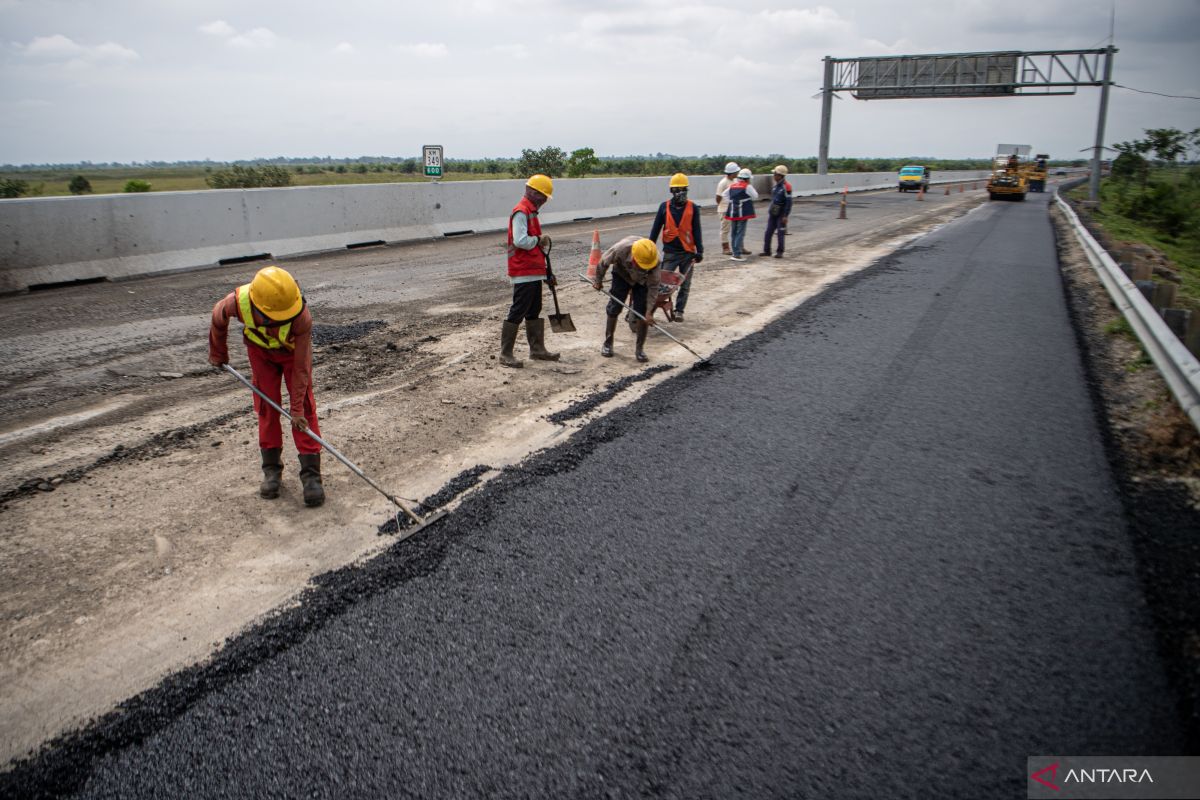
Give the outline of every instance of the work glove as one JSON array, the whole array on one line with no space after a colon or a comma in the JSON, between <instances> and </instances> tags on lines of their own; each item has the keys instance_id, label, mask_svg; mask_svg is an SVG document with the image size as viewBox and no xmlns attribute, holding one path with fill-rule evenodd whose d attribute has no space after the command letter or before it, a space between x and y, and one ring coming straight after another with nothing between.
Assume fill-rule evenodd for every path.
<instances>
[{"instance_id":1,"label":"work glove","mask_svg":"<svg viewBox=\"0 0 1200 800\"><path fill-rule=\"evenodd\" d=\"M303 432L307 432L309 428L307 420L302 416L297 416L293 415L291 419L291 424L294 428Z\"/></svg>"},{"instance_id":2,"label":"work glove","mask_svg":"<svg viewBox=\"0 0 1200 800\"><path fill-rule=\"evenodd\" d=\"M540 235L538 238L538 247L544 251L548 251L551 249L552 245L551 237L547 235Z\"/></svg>"},{"instance_id":3,"label":"work glove","mask_svg":"<svg viewBox=\"0 0 1200 800\"><path fill-rule=\"evenodd\" d=\"M597 291L603 291L603 286L601 280L597 280L592 283L593 288Z\"/></svg>"},{"instance_id":4,"label":"work glove","mask_svg":"<svg viewBox=\"0 0 1200 800\"><path fill-rule=\"evenodd\" d=\"M694 258L693 262L694 264L698 264L702 262L703 258L703 256L698 255Z\"/></svg>"},{"instance_id":5,"label":"work glove","mask_svg":"<svg viewBox=\"0 0 1200 800\"><path fill-rule=\"evenodd\" d=\"M557 288L557 279L553 274L549 274L545 281L549 287L553 288Z\"/></svg>"}]
</instances>

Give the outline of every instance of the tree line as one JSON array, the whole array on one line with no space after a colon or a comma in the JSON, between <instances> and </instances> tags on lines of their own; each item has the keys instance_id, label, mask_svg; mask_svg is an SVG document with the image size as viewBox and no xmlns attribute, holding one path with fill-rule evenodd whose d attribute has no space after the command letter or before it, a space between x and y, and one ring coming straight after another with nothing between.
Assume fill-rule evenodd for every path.
<instances>
[{"instance_id":1,"label":"tree line","mask_svg":"<svg viewBox=\"0 0 1200 800\"><path fill-rule=\"evenodd\" d=\"M1118 143L1113 146L1120 153L1112 163L1110 175L1113 182L1117 213L1134 220L1145 223L1167 236L1175 238L1185 234L1200 235L1200 166L1190 166L1179 176L1179 161L1185 156L1200 157L1200 128L1187 132L1172 128L1144 129L1144 138Z\"/></svg>"}]
</instances>

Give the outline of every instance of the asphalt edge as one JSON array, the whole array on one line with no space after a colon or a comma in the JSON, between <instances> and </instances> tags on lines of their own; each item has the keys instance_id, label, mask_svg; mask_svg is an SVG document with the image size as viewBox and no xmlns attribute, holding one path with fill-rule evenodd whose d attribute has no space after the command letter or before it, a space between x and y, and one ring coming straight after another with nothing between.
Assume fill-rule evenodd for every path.
<instances>
[{"instance_id":1,"label":"asphalt edge","mask_svg":"<svg viewBox=\"0 0 1200 800\"><path fill-rule=\"evenodd\" d=\"M1194 531L1200 530L1200 511L1193 509L1183 489L1160 481L1149 482L1133 480L1135 465L1125 453L1111 422L1110 406L1099 369L1104 357L1083 332L1090 320L1085 300L1077 297L1071 279L1062 267L1063 233L1051 217L1063 295L1079 351L1096 424L1121 501L1122 513L1135 557L1139 583L1152 620L1159 653L1171 688L1175 689L1178 715L1185 734L1187 753L1200 753L1200 641L1189 641L1186 630L1200 631L1200 596L1195 591L1194 576L1200 573L1200 545Z\"/></svg>"},{"instance_id":2,"label":"asphalt edge","mask_svg":"<svg viewBox=\"0 0 1200 800\"><path fill-rule=\"evenodd\" d=\"M918 245L922 235L855 271L842 277L753 333L726 345L712 355L709 370L681 370L649 388L618 415L607 414L585 424L559 444L534 452L467 494L456 510L433 530L390 545L367 560L314 576L292 603L265 616L229 639L209 659L166 676L159 684L128 699L81 727L52 738L30 755L0 766L0 798L52 798L71 794L83 787L100 760L110 754L135 746L167 727L205 696L234 681L292 647L359 602L435 572L451 547L460 545L489 521L491 500L546 477L570 471L600 446L621 439L643 414L650 413L694 381L711 379L727 369L740 369L736 361L801 327L811 312L877 274L892 270L900 256Z\"/></svg>"}]
</instances>

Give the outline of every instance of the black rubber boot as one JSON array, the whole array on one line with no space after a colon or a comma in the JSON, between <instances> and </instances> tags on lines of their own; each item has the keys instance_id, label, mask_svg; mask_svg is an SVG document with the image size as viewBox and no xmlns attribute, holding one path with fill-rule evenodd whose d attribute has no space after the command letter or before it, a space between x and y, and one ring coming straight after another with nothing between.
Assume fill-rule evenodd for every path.
<instances>
[{"instance_id":1,"label":"black rubber boot","mask_svg":"<svg viewBox=\"0 0 1200 800\"><path fill-rule=\"evenodd\" d=\"M647 337L649 326L643 322L638 328L635 349L635 357L637 361L643 363L648 362L648 358L645 354L643 348Z\"/></svg>"},{"instance_id":2,"label":"black rubber boot","mask_svg":"<svg viewBox=\"0 0 1200 800\"><path fill-rule=\"evenodd\" d=\"M261 449L262 467L264 477L260 487L260 496L266 499L273 499L278 498L280 491L280 486L283 467L281 459L281 448L273 448L269 449Z\"/></svg>"},{"instance_id":3,"label":"black rubber boot","mask_svg":"<svg viewBox=\"0 0 1200 800\"><path fill-rule=\"evenodd\" d=\"M302 483L304 504L311 507L321 506L326 499L321 480L320 463L320 453L316 454L299 454L299 460L301 467L299 475Z\"/></svg>"},{"instance_id":4,"label":"black rubber boot","mask_svg":"<svg viewBox=\"0 0 1200 800\"><path fill-rule=\"evenodd\" d=\"M549 352L544 345L545 319L538 318L525 320L525 326L530 352L530 357L535 360L556 361L560 359L560 353Z\"/></svg>"},{"instance_id":5,"label":"black rubber boot","mask_svg":"<svg viewBox=\"0 0 1200 800\"><path fill-rule=\"evenodd\" d=\"M611 357L613 354L613 340L616 326L618 321L618 317L606 317L606 326L604 342L601 351L601 355L605 357Z\"/></svg>"},{"instance_id":6,"label":"black rubber boot","mask_svg":"<svg viewBox=\"0 0 1200 800\"><path fill-rule=\"evenodd\" d=\"M523 361L516 358L513 353L513 349L520 324L506 321L502 325L501 346L501 350L499 358L500 364L508 367L519 368L523 367Z\"/></svg>"}]
</instances>

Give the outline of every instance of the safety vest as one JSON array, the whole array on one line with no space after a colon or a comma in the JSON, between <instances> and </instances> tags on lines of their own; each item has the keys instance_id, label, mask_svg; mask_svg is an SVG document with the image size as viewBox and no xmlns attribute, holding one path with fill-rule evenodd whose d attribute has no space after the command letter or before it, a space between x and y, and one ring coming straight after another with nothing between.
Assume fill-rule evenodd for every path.
<instances>
[{"instance_id":1,"label":"safety vest","mask_svg":"<svg viewBox=\"0 0 1200 800\"><path fill-rule=\"evenodd\" d=\"M666 203L665 216L665 226L663 236L664 244L672 242L678 238L685 251L696 254L697 249L693 233L693 201L685 201L685 208L678 223L673 219L670 208L670 203Z\"/></svg>"},{"instance_id":2,"label":"safety vest","mask_svg":"<svg viewBox=\"0 0 1200 800\"><path fill-rule=\"evenodd\" d=\"M747 190L749 183L741 178L731 184L729 191L730 197L729 205L725 213L725 218L735 221L756 218L752 199Z\"/></svg>"},{"instance_id":3,"label":"safety vest","mask_svg":"<svg viewBox=\"0 0 1200 800\"><path fill-rule=\"evenodd\" d=\"M278 338L269 334L266 327L257 325L254 318L249 294L250 284L239 286L235 291L240 319L244 326L243 333L248 340L264 349L278 349L285 348L289 350L294 350L294 344L287 341L290 333L291 321L278 327Z\"/></svg>"},{"instance_id":4,"label":"safety vest","mask_svg":"<svg viewBox=\"0 0 1200 800\"><path fill-rule=\"evenodd\" d=\"M508 261L508 273L509 277L546 276L546 260L544 254L538 246L528 250L514 246L512 220L517 213L525 213L528 218L528 235L539 236L541 232L537 209L527 197L523 197L510 214L507 243Z\"/></svg>"}]
</instances>

